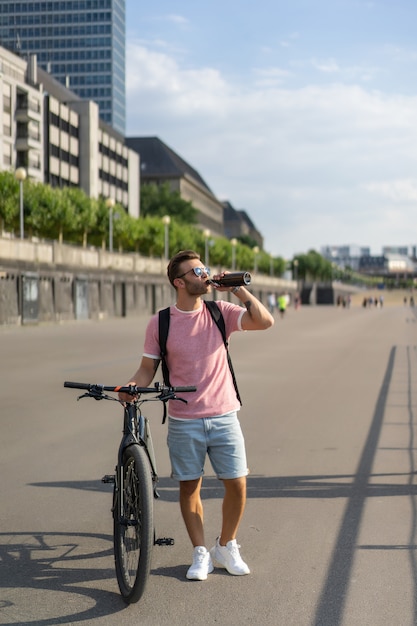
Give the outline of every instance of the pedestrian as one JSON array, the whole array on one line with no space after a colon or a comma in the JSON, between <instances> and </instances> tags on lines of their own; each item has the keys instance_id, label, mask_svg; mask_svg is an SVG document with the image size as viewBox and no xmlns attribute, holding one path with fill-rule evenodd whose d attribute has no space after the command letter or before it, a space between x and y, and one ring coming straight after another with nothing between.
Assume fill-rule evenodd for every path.
<instances>
[{"instance_id":1,"label":"pedestrian","mask_svg":"<svg viewBox=\"0 0 417 626\"><path fill-rule=\"evenodd\" d=\"M284 318L287 306L287 297L285 294L281 294L278 298L278 307L280 314L280 318Z\"/></svg>"},{"instance_id":2,"label":"pedestrian","mask_svg":"<svg viewBox=\"0 0 417 626\"><path fill-rule=\"evenodd\" d=\"M268 307L271 314L274 315L275 309L277 302L277 300L275 294L272 292L271 291L268 295Z\"/></svg>"},{"instance_id":3,"label":"pedestrian","mask_svg":"<svg viewBox=\"0 0 417 626\"><path fill-rule=\"evenodd\" d=\"M211 271L202 264L198 254L191 250L178 252L170 261L167 270L169 280L176 292L176 303L170 307L170 324L167 342L166 358L171 384L175 386L195 385L198 391L187 394L187 404L173 400L168 405L168 433L167 438L173 478L179 481L179 496L181 513L193 548L193 561L185 576L192 580L205 580L213 570L213 561L233 575L247 575L251 571L240 555L236 537L246 502L246 477L248 473L244 440L237 414L240 407L229 366L223 338L202 298L213 289L207 281ZM223 301L217 302L224 319L227 338L235 331L263 330L273 326L274 318L263 304L243 286L237 287L214 287L221 291L231 291L240 304ZM203 522L203 507L200 495L205 461L207 454L217 476L224 484L221 531L212 549L207 551ZM153 379L161 359L158 326L158 313L151 318L146 330L143 354L139 368L128 384L147 387ZM119 394L123 402L132 398L126 394ZM220 278L223 273L212 277L212 282Z\"/></svg>"}]
</instances>

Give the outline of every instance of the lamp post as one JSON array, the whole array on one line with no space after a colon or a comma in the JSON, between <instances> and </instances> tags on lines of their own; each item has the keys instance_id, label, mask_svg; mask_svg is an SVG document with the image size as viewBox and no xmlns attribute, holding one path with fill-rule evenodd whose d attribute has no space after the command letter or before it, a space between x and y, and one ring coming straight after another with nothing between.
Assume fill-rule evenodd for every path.
<instances>
[{"instance_id":1,"label":"lamp post","mask_svg":"<svg viewBox=\"0 0 417 626\"><path fill-rule=\"evenodd\" d=\"M260 250L258 246L254 246L256 247L253 247L254 259L254 272L256 275L257 271L257 267L258 255Z\"/></svg>"},{"instance_id":2,"label":"lamp post","mask_svg":"<svg viewBox=\"0 0 417 626\"><path fill-rule=\"evenodd\" d=\"M209 238L212 232L208 229L203 230L203 234L205 238L205 264L207 268L209 265Z\"/></svg>"},{"instance_id":3,"label":"lamp post","mask_svg":"<svg viewBox=\"0 0 417 626\"><path fill-rule=\"evenodd\" d=\"M296 282L298 282L298 267L299 263L298 259L295 259L293 262L293 280Z\"/></svg>"},{"instance_id":4,"label":"lamp post","mask_svg":"<svg viewBox=\"0 0 417 626\"><path fill-rule=\"evenodd\" d=\"M165 259L169 259L169 227L171 219L169 215L165 215L162 219L162 224L163 222L165 231L164 233L165 237L164 242L165 240L164 249L164 255Z\"/></svg>"},{"instance_id":5,"label":"lamp post","mask_svg":"<svg viewBox=\"0 0 417 626\"><path fill-rule=\"evenodd\" d=\"M272 254L270 254L270 276L272 277L274 274L274 260Z\"/></svg>"},{"instance_id":6,"label":"lamp post","mask_svg":"<svg viewBox=\"0 0 417 626\"><path fill-rule=\"evenodd\" d=\"M232 270L233 272L236 268L236 247L238 242L236 238L232 238L230 241L231 247L232 245Z\"/></svg>"},{"instance_id":7,"label":"lamp post","mask_svg":"<svg viewBox=\"0 0 417 626\"><path fill-rule=\"evenodd\" d=\"M113 209L115 205L115 201L113 198L109 197L105 202L106 206L109 210L109 252L113 254Z\"/></svg>"},{"instance_id":8,"label":"lamp post","mask_svg":"<svg viewBox=\"0 0 417 626\"><path fill-rule=\"evenodd\" d=\"M23 196L23 182L26 178L27 174L25 169L23 167L19 167L15 172L15 177L19 181L20 209L20 238L23 239L24 237L24 219Z\"/></svg>"}]
</instances>

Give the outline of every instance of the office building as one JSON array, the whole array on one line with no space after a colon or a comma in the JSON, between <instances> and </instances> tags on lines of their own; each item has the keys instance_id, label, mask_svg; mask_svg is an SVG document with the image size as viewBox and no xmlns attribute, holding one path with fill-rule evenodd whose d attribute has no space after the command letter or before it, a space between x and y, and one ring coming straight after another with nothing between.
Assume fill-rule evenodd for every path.
<instances>
[{"instance_id":1,"label":"office building","mask_svg":"<svg viewBox=\"0 0 417 626\"><path fill-rule=\"evenodd\" d=\"M157 137L131 137L126 139L126 145L138 153L140 158L140 170L137 175L142 184L154 184L159 185L168 184L171 191L177 191L184 200L191 202L198 212L198 227L209 230L212 235L223 236L224 232L223 221L223 204L218 200L199 173L181 157Z\"/></svg>"},{"instance_id":2,"label":"office building","mask_svg":"<svg viewBox=\"0 0 417 626\"><path fill-rule=\"evenodd\" d=\"M393 254L396 255L408 256L412 256L413 252L411 249L411 254L409 246L383 246L382 250L382 254L385 255Z\"/></svg>"},{"instance_id":3,"label":"office building","mask_svg":"<svg viewBox=\"0 0 417 626\"><path fill-rule=\"evenodd\" d=\"M354 270L359 270L361 257L370 257L370 247L363 247L356 245L328 245L321 248L321 254L326 259L343 269L350 268Z\"/></svg>"},{"instance_id":4,"label":"office building","mask_svg":"<svg viewBox=\"0 0 417 626\"><path fill-rule=\"evenodd\" d=\"M25 58L36 53L39 67L45 70L82 99L95 101L99 107L100 118L121 134L125 133L125 0L62 0L9 2L2 0L0 4L0 45Z\"/></svg>"},{"instance_id":5,"label":"office building","mask_svg":"<svg viewBox=\"0 0 417 626\"><path fill-rule=\"evenodd\" d=\"M264 245L264 240L261 234L246 211L242 210L238 210L233 207L229 201L225 201L222 203L223 207L224 235L229 239L246 237L255 242L257 246L263 249Z\"/></svg>"},{"instance_id":6,"label":"office building","mask_svg":"<svg viewBox=\"0 0 417 626\"><path fill-rule=\"evenodd\" d=\"M77 186L89 196L95 198L112 198L134 217L139 217L139 158L136 152L128 147L124 137L99 118L98 106L95 102L79 98L46 72L37 67L35 55L27 61L0 46L0 128L4 129L0 137L0 170L15 170L22 166L30 179L56 187Z\"/></svg>"},{"instance_id":7,"label":"office building","mask_svg":"<svg viewBox=\"0 0 417 626\"><path fill-rule=\"evenodd\" d=\"M36 76L36 60L32 58L30 63L0 47L0 127L2 131L0 135L0 170L13 170L23 167L31 179L38 182L44 182L44 151L43 101L44 95L42 85L33 81L31 77Z\"/></svg>"}]
</instances>

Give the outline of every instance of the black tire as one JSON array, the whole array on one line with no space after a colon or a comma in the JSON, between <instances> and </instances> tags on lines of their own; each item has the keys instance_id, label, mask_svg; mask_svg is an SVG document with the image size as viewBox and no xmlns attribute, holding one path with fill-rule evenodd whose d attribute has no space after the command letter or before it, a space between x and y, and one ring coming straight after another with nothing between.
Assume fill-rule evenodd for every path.
<instances>
[{"instance_id":1,"label":"black tire","mask_svg":"<svg viewBox=\"0 0 417 626\"><path fill-rule=\"evenodd\" d=\"M133 445L126 449L123 455L123 479L119 489L122 494L116 492L114 511L114 548L115 564L117 579L121 594L127 603L135 603L140 599L144 592L150 572L152 547L154 543L153 505L153 486L149 461L143 448L138 445ZM121 519L119 499L121 494L123 502L123 514Z\"/></svg>"}]
</instances>

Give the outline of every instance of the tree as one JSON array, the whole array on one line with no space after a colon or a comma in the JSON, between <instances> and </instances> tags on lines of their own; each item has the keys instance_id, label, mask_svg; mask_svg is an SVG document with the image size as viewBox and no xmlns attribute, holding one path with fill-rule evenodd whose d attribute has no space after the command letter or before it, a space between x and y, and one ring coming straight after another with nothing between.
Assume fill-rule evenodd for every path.
<instances>
[{"instance_id":1,"label":"tree","mask_svg":"<svg viewBox=\"0 0 417 626\"><path fill-rule=\"evenodd\" d=\"M64 190L39 183L29 181L25 187L25 196L26 221L30 232L38 236L54 239L58 238L58 240L62 243L64 236L64 232L71 232L75 226L75 217L72 206Z\"/></svg>"},{"instance_id":2,"label":"tree","mask_svg":"<svg viewBox=\"0 0 417 626\"><path fill-rule=\"evenodd\" d=\"M87 196L81 189L74 187L67 187L64 191L71 205L75 218L74 229L71 234L71 239L81 244L85 247L87 244L87 240L88 234L94 230L97 222L97 201Z\"/></svg>"},{"instance_id":3,"label":"tree","mask_svg":"<svg viewBox=\"0 0 417 626\"><path fill-rule=\"evenodd\" d=\"M253 248L259 245L258 242L247 234L239 236L238 238L238 242L239 241L244 245L252 249Z\"/></svg>"},{"instance_id":4,"label":"tree","mask_svg":"<svg viewBox=\"0 0 417 626\"><path fill-rule=\"evenodd\" d=\"M4 230L12 229L19 215L19 184L12 172L2 171L0 174L0 187L1 191L0 198L0 232Z\"/></svg>"},{"instance_id":5,"label":"tree","mask_svg":"<svg viewBox=\"0 0 417 626\"><path fill-rule=\"evenodd\" d=\"M333 269L331 262L327 260L314 250L310 250L307 254L301 254L296 256L292 263L293 265L295 259L298 260L298 277L305 280L319 280L332 281Z\"/></svg>"},{"instance_id":6,"label":"tree","mask_svg":"<svg viewBox=\"0 0 417 626\"><path fill-rule=\"evenodd\" d=\"M171 218L175 218L178 222L190 224L195 224L197 221L197 211L194 207L191 202L182 199L179 192L170 190L169 184L165 183L159 186L154 183L141 185L141 198L140 202L141 208L141 213L143 217L152 216L161 218L165 215L169 215Z\"/></svg>"}]
</instances>

